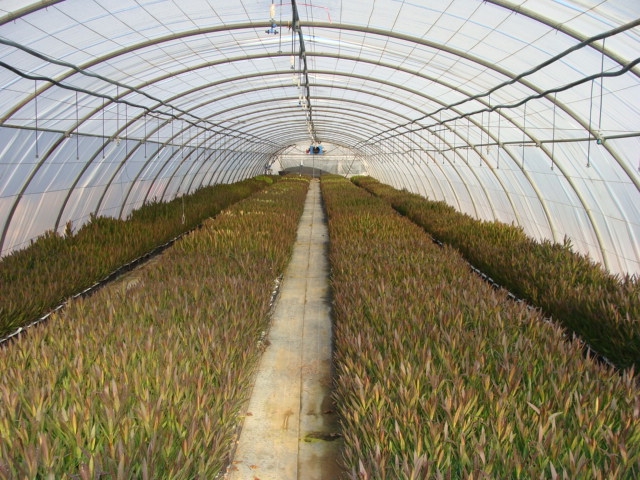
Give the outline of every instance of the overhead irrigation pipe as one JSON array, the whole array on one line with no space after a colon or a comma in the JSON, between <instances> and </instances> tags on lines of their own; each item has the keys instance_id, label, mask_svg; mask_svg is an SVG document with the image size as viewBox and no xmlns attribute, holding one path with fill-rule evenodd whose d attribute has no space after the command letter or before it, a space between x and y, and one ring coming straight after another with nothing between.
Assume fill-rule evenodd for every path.
<instances>
[{"instance_id":1,"label":"overhead irrigation pipe","mask_svg":"<svg viewBox=\"0 0 640 480\"><path fill-rule=\"evenodd\" d=\"M300 19L297 7L296 0L291 0L292 6L292 28L298 35L300 52L299 50L299 56L302 62L302 74L304 78L305 96L304 107L309 129L309 133L314 143L319 143L316 132L313 120L312 108L310 90L310 85L308 73L308 68L305 45L300 23Z\"/></svg>"},{"instance_id":2,"label":"overhead irrigation pipe","mask_svg":"<svg viewBox=\"0 0 640 480\"><path fill-rule=\"evenodd\" d=\"M80 74L97 79L143 96L182 115L165 112L156 108L152 108L120 99L63 83L50 77L26 73L0 60L1 66L21 77L32 80L48 82L61 88L108 100L113 103L118 103L141 109L149 113L154 113L177 120L181 119L196 128L200 128L220 134L233 131L222 127L203 118L194 115L187 111L170 104L139 89L131 86L85 70L73 64L53 58L10 40L0 38L0 43L19 49L44 61L71 69ZM244 132L233 132L242 135L255 136ZM195 121L184 119L185 116L195 119ZM211 125L211 127L204 127L198 124ZM212 129L218 128L219 132Z\"/></svg>"},{"instance_id":3,"label":"overhead irrigation pipe","mask_svg":"<svg viewBox=\"0 0 640 480\"><path fill-rule=\"evenodd\" d=\"M470 96L460 101L444 106L413 121L403 125L398 125L380 133L385 134L435 115L442 112L464 104L470 101L477 100L489 96L500 89L514 84L526 77L531 75L560 60L571 53L583 48L596 41L603 40L607 38L640 26L640 18L619 27L588 38L565 50L553 57L518 75L506 81L499 84L487 91L476 95ZM615 76L623 74L635 67L640 61L640 59L637 59L616 72L602 72L598 74L590 76L561 88L562 89L552 89L545 91L538 95L530 97L514 106L502 105L484 111L491 111L500 108L515 108L528 100L542 97L552 93L565 90L597 78L609 76ZM473 114L482 112L483 110L456 117L456 120ZM438 125L446 122L437 122ZM366 142L372 138L363 141Z\"/></svg>"},{"instance_id":4,"label":"overhead irrigation pipe","mask_svg":"<svg viewBox=\"0 0 640 480\"><path fill-rule=\"evenodd\" d=\"M30 74L23 72L12 66L0 60L0 67L4 67L17 75L30 80L48 82L61 88L104 99L114 103L126 105L146 111L149 114L157 114L159 119L167 117L185 122L197 129L201 129L212 132L214 134L227 134L234 137L241 136L255 137L255 135L222 127L200 118L179 109L175 109L189 116L198 120L198 122L184 118L174 113L168 113L158 109L115 98L109 95L99 93L78 87L72 86L56 80L50 77ZM167 107L174 108L159 99L157 102ZM197 122L207 123L212 125L212 127L206 127L202 126ZM229 132L233 132L236 135L230 135ZM262 139L256 137L258 141L262 141Z\"/></svg>"},{"instance_id":5,"label":"overhead irrigation pipe","mask_svg":"<svg viewBox=\"0 0 640 480\"><path fill-rule=\"evenodd\" d=\"M496 111L502 109L514 109L523 105L532 100L543 98L556 93L565 91L585 83L601 78L616 77L624 74L640 63L640 58L637 58L619 70L594 74L564 85L559 87L548 89L544 91L527 97L517 102L509 104L499 104L462 114L424 126L414 127L409 127L411 124L445 110L460 104L452 104L446 107L443 107L426 116L422 117L418 120L394 127L383 132L377 136L384 135L400 128L405 128L406 130L402 132L398 132L392 135L390 134L384 139L403 135L412 132L430 128L483 113ZM632 137L638 136L637 132L625 136ZM598 140L603 141L605 138L596 137ZM606 138L615 138L613 136Z\"/></svg>"}]
</instances>

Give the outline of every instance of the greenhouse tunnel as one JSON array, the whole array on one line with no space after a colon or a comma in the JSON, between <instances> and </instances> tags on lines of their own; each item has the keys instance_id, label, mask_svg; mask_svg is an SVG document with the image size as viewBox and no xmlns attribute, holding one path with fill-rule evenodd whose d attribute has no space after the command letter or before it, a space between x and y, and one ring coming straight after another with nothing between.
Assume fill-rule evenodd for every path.
<instances>
[{"instance_id":1,"label":"greenhouse tunnel","mask_svg":"<svg viewBox=\"0 0 640 480\"><path fill-rule=\"evenodd\" d=\"M125 217L149 201L169 201L210 185L303 167L347 175L367 174L389 184L446 203L475 218L518 225L532 238L570 244L615 274L640 274L640 2L625 0L490 0L378 1L161 0L9 0L0 3L0 249L2 256L23 248L46 231L63 232L70 223L75 231L93 216ZM323 145L322 155L308 154L307 148Z\"/></svg>"}]
</instances>

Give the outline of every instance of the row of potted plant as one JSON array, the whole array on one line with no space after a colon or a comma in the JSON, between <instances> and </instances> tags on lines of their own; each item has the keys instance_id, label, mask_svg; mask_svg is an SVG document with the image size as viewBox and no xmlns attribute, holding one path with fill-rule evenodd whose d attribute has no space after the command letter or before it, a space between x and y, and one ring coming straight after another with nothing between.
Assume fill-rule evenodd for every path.
<instances>
[{"instance_id":1,"label":"row of potted plant","mask_svg":"<svg viewBox=\"0 0 640 480\"><path fill-rule=\"evenodd\" d=\"M206 220L201 228L185 236L153 260L86 298L77 298L48 321L0 351L0 479L30 478L85 479L169 479L216 478L228 462L241 420L240 413L251 391L253 371L261 352L273 296L274 285L289 260L308 187L308 179L284 179L229 208L215 218Z\"/></svg>"},{"instance_id":2,"label":"row of potted plant","mask_svg":"<svg viewBox=\"0 0 640 480\"><path fill-rule=\"evenodd\" d=\"M462 256L452 247L438 248L424 230L393 210L387 203L340 177L323 177L322 188L328 217L335 334L336 397L345 443L343 457L350 479L494 479L569 478L573 479L636 478L640 475L640 403L636 379L630 370L622 373L584 356L579 341L566 340L560 327L542 320L540 313L510 299L504 291L494 289L471 271Z\"/></svg>"},{"instance_id":3,"label":"row of potted plant","mask_svg":"<svg viewBox=\"0 0 640 480\"><path fill-rule=\"evenodd\" d=\"M597 352L620 368L640 367L640 279L635 276L613 276L583 255L573 252L569 241L559 244L548 241L539 242L527 236L521 228L497 222L479 221L457 211L443 202L437 202L385 185L370 177L354 178L355 183L387 201L398 211L422 227L437 239L458 249L469 262L496 282L537 307L580 337Z\"/></svg>"},{"instance_id":4,"label":"row of potted plant","mask_svg":"<svg viewBox=\"0 0 640 480\"><path fill-rule=\"evenodd\" d=\"M64 235L48 232L33 242L29 247L6 256L0 262L0 338L31 322L70 296L94 284L122 265L128 263L200 224L204 219L217 214L221 210L274 182L274 177L262 176L233 184L219 185L203 189L191 195L166 203L152 202L133 212L126 221L108 217L94 217L75 233L72 225L68 224Z\"/></svg>"}]
</instances>

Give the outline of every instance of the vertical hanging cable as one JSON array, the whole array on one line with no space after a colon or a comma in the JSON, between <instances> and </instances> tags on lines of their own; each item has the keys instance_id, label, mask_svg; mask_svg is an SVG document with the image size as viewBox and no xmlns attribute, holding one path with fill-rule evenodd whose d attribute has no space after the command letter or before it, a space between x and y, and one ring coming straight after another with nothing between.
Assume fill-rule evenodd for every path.
<instances>
[{"instance_id":1,"label":"vertical hanging cable","mask_svg":"<svg viewBox=\"0 0 640 480\"><path fill-rule=\"evenodd\" d=\"M553 108L552 132L552 139L551 162L551 170L553 170L555 165L554 166L555 159L554 155L555 147L555 142L556 120L556 106L557 104L556 99L557 93L558 92L554 93Z\"/></svg>"},{"instance_id":2,"label":"vertical hanging cable","mask_svg":"<svg viewBox=\"0 0 640 480\"><path fill-rule=\"evenodd\" d=\"M468 115L467 120L467 136L466 155L466 163L468 166L469 162L469 152L471 143L470 134L470 118Z\"/></svg>"},{"instance_id":3,"label":"vertical hanging cable","mask_svg":"<svg viewBox=\"0 0 640 480\"><path fill-rule=\"evenodd\" d=\"M500 145L501 137L501 118L502 116L498 110L495 111L498 115L497 139L497 169L501 168L500 167L500 159L501 153L500 149L501 143Z\"/></svg>"},{"instance_id":4,"label":"vertical hanging cable","mask_svg":"<svg viewBox=\"0 0 640 480\"><path fill-rule=\"evenodd\" d=\"M184 142L184 120L181 125L180 137L181 153L181 158L184 159L184 151L185 147Z\"/></svg>"},{"instance_id":5,"label":"vertical hanging cable","mask_svg":"<svg viewBox=\"0 0 640 480\"><path fill-rule=\"evenodd\" d=\"M129 104L125 103L125 130L124 134L125 146L125 156L127 159L128 155L128 105Z\"/></svg>"},{"instance_id":6,"label":"vertical hanging cable","mask_svg":"<svg viewBox=\"0 0 640 480\"><path fill-rule=\"evenodd\" d=\"M147 128L146 113L143 118L144 130L144 137L143 141L144 147L144 157L146 160L147 156Z\"/></svg>"},{"instance_id":7,"label":"vertical hanging cable","mask_svg":"<svg viewBox=\"0 0 640 480\"><path fill-rule=\"evenodd\" d=\"M76 121L76 126L75 130L76 142L76 160L79 160L79 112L78 95L78 91L76 91L75 94L75 99Z\"/></svg>"},{"instance_id":8,"label":"vertical hanging cable","mask_svg":"<svg viewBox=\"0 0 640 480\"><path fill-rule=\"evenodd\" d=\"M486 133L487 137L486 144L486 153L488 156L489 152L489 144L491 139L490 138L489 130L491 123L490 124L491 116L490 118L491 112L491 94L489 94L488 99L489 110L487 113L487 124Z\"/></svg>"},{"instance_id":9,"label":"vertical hanging cable","mask_svg":"<svg viewBox=\"0 0 640 480\"><path fill-rule=\"evenodd\" d=\"M120 110L119 104L120 106L119 97L119 85L116 85L116 137L116 142L119 143L119 130L120 132L119 125L119 108Z\"/></svg>"},{"instance_id":10,"label":"vertical hanging cable","mask_svg":"<svg viewBox=\"0 0 640 480\"><path fill-rule=\"evenodd\" d=\"M157 120L158 119L157 138L157 144L158 142L157 150L157 154L156 159L159 159L160 157L160 130L161 126L160 117L158 114Z\"/></svg>"},{"instance_id":11,"label":"vertical hanging cable","mask_svg":"<svg viewBox=\"0 0 640 480\"><path fill-rule=\"evenodd\" d=\"M522 169L524 172L525 162L525 152L526 130L526 117L527 103L524 104L523 115L523 125L522 129L523 133L522 148Z\"/></svg>"},{"instance_id":12,"label":"vertical hanging cable","mask_svg":"<svg viewBox=\"0 0 640 480\"><path fill-rule=\"evenodd\" d=\"M454 120L453 129L454 134L453 139L453 143L454 161L455 163L455 157L458 153L457 138L459 130L457 127L457 119ZM462 159L462 155L460 155L461 157ZM466 160L465 163L467 163Z\"/></svg>"},{"instance_id":13,"label":"vertical hanging cable","mask_svg":"<svg viewBox=\"0 0 640 480\"><path fill-rule=\"evenodd\" d=\"M440 143L441 148L442 164L444 165L446 162L445 150L446 146L446 127L445 125L441 123Z\"/></svg>"},{"instance_id":14,"label":"vertical hanging cable","mask_svg":"<svg viewBox=\"0 0 640 480\"><path fill-rule=\"evenodd\" d=\"M105 102L103 97L102 99L102 138L103 144L102 151L102 155L103 161L105 158L105 150L106 146L105 135Z\"/></svg>"},{"instance_id":15,"label":"vertical hanging cable","mask_svg":"<svg viewBox=\"0 0 640 480\"><path fill-rule=\"evenodd\" d=\"M602 120L603 98L603 91L604 75L603 77L604 69L605 45L605 39L603 38L602 48L601 65L600 89L600 98L599 113L598 126L598 130L601 130L602 126Z\"/></svg>"},{"instance_id":16,"label":"vertical hanging cable","mask_svg":"<svg viewBox=\"0 0 640 480\"><path fill-rule=\"evenodd\" d=\"M481 116L479 136L478 150L480 158L482 155L482 148L484 141L484 117L485 112L483 111L482 110L481 115Z\"/></svg>"},{"instance_id":17,"label":"vertical hanging cable","mask_svg":"<svg viewBox=\"0 0 640 480\"><path fill-rule=\"evenodd\" d=\"M38 103L37 84L37 80L34 80L34 90L35 112L35 159L39 158L38 132Z\"/></svg>"},{"instance_id":18,"label":"vertical hanging cable","mask_svg":"<svg viewBox=\"0 0 640 480\"><path fill-rule=\"evenodd\" d=\"M440 110L439 116L439 120L437 132L438 150L438 151L443 158L442 159L444 165L444 154L443 150L442 131L442 113Z\"/></svg>"},{"instance_id":19,"label":"vertical hanging cable","mask_svg":"<svg viewBox=\"0 0 640 480\"><path fill-rule=\"evenodd\" d=\"M592 126L592 122L593 100L594 80L591 81L590 105L589 111L588 132L587 160L586 167L589 168L590 166L590 154L591 146Z\"/></svg>"}]
</instances>

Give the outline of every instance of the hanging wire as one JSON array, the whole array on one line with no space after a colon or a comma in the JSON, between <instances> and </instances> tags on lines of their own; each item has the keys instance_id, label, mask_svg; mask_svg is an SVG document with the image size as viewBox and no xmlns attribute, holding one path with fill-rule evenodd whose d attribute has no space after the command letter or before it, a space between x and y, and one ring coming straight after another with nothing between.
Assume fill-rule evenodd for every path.
<instances>
[{"instance_id":1,"label":"hanging wire","mask_svg":"<svg viewBox=\"0 0 640 480\"><path fill-rule=\"evenodd\" d=\"M489 130L491 123L491 94L489 94L488 98L488 102L489 110L487 113L487 124L486 133L487 137L486 144L486 152L487 156L489 153L489 149L490 137Z\"/></svg>"},{"instance_id":2,"label":"hanging wire","mask_svg":"<svg viewBox=\"0 0 640 480\"><path fill-rule=\"evenodd\" d=\"M413 139L411 145L411 155L413 164L415 165L419 164L420 157L419 154L419 147L418 149L419 142L419 138L418 131L413 129L412 133L412 137ZM414 157L417 155L417 158Z\"/></svg>"},{"instance_id":3,"label":"hanging wire","mask_svg":"<svg viewBox=\"0 0 640 480\"><path fill-rule=\"evenodd\" d=\"M501 137L501 118L502 116L498 110L495 111L498 113L498 117L497 138L497 169L501 168L500 167L500 159L501 153L500 149L501 145L500 141Z\"/></svg>"},{"instance_id":4,"label":"hanging wire","mask_svg":"<svg viewBox=\"0 0 640 480\"><path fill-rule=\"evenodd\" d=\"M556 121L556 108L557 104L556 99L557 93L554 94L553 109L552 132L552 139L551 162L551 170L553 170L555 165L554 166L555 159L554 155L555 147L555 143Z\"/></svg>"},{"instance_id":5,"label":"hanging wire","mask_svg":"<svg viewBox=\"0 0 640 480\"><path fill-rule=\"evenodd\" d=\"M105 151L106 145L105 138L105 100L106 99L102 98L102 138L103 144L102 151L102 155L103 161L105 158Z\"/></svg>"},{"instance_id":6,"label":"hanging wire","mask_svg":"<svg viewBox=\"0 0 640 480\"><path fill-rule=\"evenodd\" d=\"M35 112L35 159L39 158L38 132L38 103L37 84L37 80L35 80L34 83L34 90Z\"/></svg>"},{"instance_id":7,"label":"hanging wire","mask_svg":"<svg viewBox=\"0 0 640 480\"><path fill-rule=\"evenodd\" d=\"M470 117L467 117L467 136L466 155L466 163L468 166L469 162L469 153L471 141L470 138Z\"/></svg>"},{"instance_id":8,"label":"hanging wire","mask_svg":"<svg viewBox=\"0 0 640 480\"><path fill-rule=\"evenodd\" d=\"M457 125L457 121L454 121L453 128L454 135L453 138L453 143L454 163L455 161L455 156L459 154L458 152L457 139L458 135L457 132L459 131ZM462 158L462 155L459 156Z\"/></svg>"},{"instance_id":9,"label":"hanging wire","mask_svg":"<svg viewBox=\"0 0 640 480\"><path fill-rule=\"evenodd\" d=\"M128 157L128 108L128 104L125 104L125 130L124 134L125 146L125 157Z\"/></svg>"},{"instance_id":10,"label":"hanging wire","mask_svg":"<svg viewBox=\"0 0 640 480\"><path fill-rule=\"evenodd\" d=\"M75 100L76 122L75 133L76 141L76 160L79 160L79 112L78 97L78 93L76 90L75 95Z\"/></svg>"},{"instance_id":11,"label":"hanging wire","mask_svg":"<svg viewBox=\"0 0 640 480\"><path fill-rule=\"evenodd\" d=\"M181 218L182 224L183 226L186 222L185 209L185 205L184 194L182 196L182 214Z\"/></svg>"},{"instance_id":12,"label":"hanging wire","mask_svg":"<svg viewBox=\"0 0 640 480\"><path fill-rule=\"evenodd\" d=\"M522 130L523 134L522 147L522 168L524 172L525 162L525 152L526 130L526 117L527 103L524 104L523 115L523 125Z\"/></svg>"},{"instance_id":13,"label":"hanging wire","mask_svg":"<svg viewBox=\"0 0 640 480\"><path fill-rule=\"evenodd\" d=\"M438 151L443 158L442 159L444 165L443 141L442 138L441 128L442 130L442 112L440 112L439 115L439 121L438 125L439 125L437 132L438 146Z\"/></svg>"},{"instance_id":14,"label":"hanging wire","mask_svg":"<svg viewBox=\"0 0 640 480\"><path fill-rule=\"evenodd\" d=\"M119 119L120 121L119 115L120 103L118 100L116 103L116 136L119 135ZM116 85L116 99L119 100L119 87L120 86Z\"/></svg>"},{"instance_id":15,"label":"hanging wire","mask_svg":"<svg viewBox=\"0 0 640 480\"><path fill-rule=\"evenodd\" d=\"M482 167L483 162L482 153L482 144L484 136L483 130L484 128L484 111L481 116L481 122L479 136L479 140L480 144L477 150L479 161L479 167Z\"/></svg>"},{"instance_id":16,"label":"hanging wire","mask_svg":"<svg viewBox=\"0 0 640 480\"><path fill-rule=\"evenodd\" d=\"M588 132L587 155L587 160L586 167L589 168L590 166L590 154L591 146L592 126L592 122L593 100L594 80L591 81L590 105L589 111Z\"/></svg>"},{"instance_id":17,"label":"hanging wire","mask_svg":"<svg viewBox=\"0 0 640 480\"><path fill-rule=\"evenodd\" d=\"M146 160L147 156L147 121L145 120L143 120L144 128L144 137L143 141L144 147L144 157ZM146 118L146 113L145 116Z\"/></svg>"},{"instance_id":18,"label":"hanging wire","mask_svg":"<svg viewBox=\"0 0 640 480\"><path fill-rule=\"evenodd\" d=\"M444 165L446 162L445 150L446 146L446 126L441 126L442 130L440 135L441 147L442 164Z\"/></svg>"},{"instance_id":19,"label":"hanging wire","mask_svg":"<svg viewBox=\"0 0 640 480\"><path fill-rule=\"evenodd\" d=\"M598 130L601 130L602 126L602 121L603 99L603 90L604 76L601 76L600 81L600 100L599 111ZM604 56L605 48L605 38L603 38L602 46L601 69L601 75L605 74L604 73L604 62L605 54Z\"/></svg>"}]
</instances>

